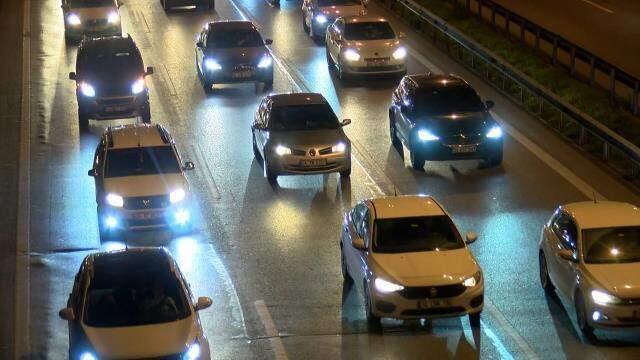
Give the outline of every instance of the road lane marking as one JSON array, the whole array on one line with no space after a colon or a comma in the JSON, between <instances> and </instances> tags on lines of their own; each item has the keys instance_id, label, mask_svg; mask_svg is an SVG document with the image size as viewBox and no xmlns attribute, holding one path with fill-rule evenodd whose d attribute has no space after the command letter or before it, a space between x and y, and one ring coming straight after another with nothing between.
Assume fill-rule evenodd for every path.
<instances>
[{"instance_id":1,"label":"road lane marking","mask_svg":"<svg viewBox=\"0 0 640 360\"><path fill-rule=\"evenodd\" d=\"M513 357L504 346L497 335L488 327L484 321L481 321L482 329L485 333L487 337L491 340L498 351L502 360L513 360Z\"/></svg>"},{"instance_id":2,"label":"road lane marking","mask_svg":"<svg viewBox=\"0 0 640 360\"><path fill-rule=\"evenodd\" d=\"M599 4L589 0L579 0L594 7L602 11L609 13L614 13L614 11Z\"/></svg>"},{"instance_id":3,"label":"road lane marking","mask_svg":"<svg viewBox=\"0 0 640 360\"><path fill-rule=\"evenodd\" d=\"M221 196L220 192L215 182L213 177L213 173L202 151L199 143L196 145L191 145L192 149L192 153L195 157L199 169L203 169L202 174L204 180L207 185L214 200L220 200Z\"/></svg>"},{"instance_id":4,"label":"road lane marking","mask_svg":"<svg viewBox=\"0 0 640 360\"><path fill-rule=\"evenodd\" d=\"M269 312L264 301L262 300L256 300L254 304L259 317L265 328L267 337L271 343L277 360L287 360L288 358L287 354L281 339L279 333L276 328L270 313Z\"/></svg>"},{"instance_id":5,"label":"road lane marking","mask_svg":"<svg viewBox=\"0 0 640 360\"><path fill-rule=\"evenodd\" d=\"M484 310L489 312L490 316L498 322L499 327L509 333L508 334L516 343L518 347L524 354L525 358L532 360L536 360L540 358L535 353L528 343L517 331L508 320L485 295L484 304ZM485 323L483 329L488 336L491 337L489 332L493 333L489 327L488 328ZM502 348L506 350L502 344Z\"/></svg>"}]
</instances>

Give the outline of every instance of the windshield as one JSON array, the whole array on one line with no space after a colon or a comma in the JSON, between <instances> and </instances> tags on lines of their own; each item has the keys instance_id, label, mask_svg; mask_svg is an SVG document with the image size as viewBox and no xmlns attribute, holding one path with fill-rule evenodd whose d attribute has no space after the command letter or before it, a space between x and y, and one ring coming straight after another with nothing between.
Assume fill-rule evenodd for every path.
<instances>
[{"instance_id":1,"label":"windshield","mask_svg":"<svg viewBox=\"0 0 640 360\"><path fill-rule=\"evenodd\" d=\"M164 323L186 318L190 315L187 298L179 281L176 276L167 270L155 271L143 267L130 271L125 271L120 268L112 268L95 275L91 282L87 291L85 321L87 325L95 327L118 327L144 325ZM125 270L133 270L125 266Z\"/></svg>"},{"instance_id":2,"label":"windshield","mask_svg":"<svg viewBox=\"0 0 640 360\"><path fill-rule=\"evenodd\" d=\"M171 146L160 146L158 147L146 147L110 150L107 154L105 174L105 178L114 177L145 175L172 173L179 173L181 168Z\"/></svg>"},{"instance_id":3,"label":"windshield","mask_svg":"<svg viewBox=\"0 0 640 360\"><path fill-rule=\"evenodd\" d=\"M603 228L583 230L582 234L583 238L582 242L585 262L590 263L619 263L640 262L640 227L634 226L632 227Z\"/></svg>"},{"instance_id":4,"label":"windshield","mask_svg":"<svg viewBox=\"0 0 640 360\"><path fill-rule=\"evenodd\" d=\"M345 38L348 40L375 40L394 39L396 35L390 25L386 22L370 22L368 23L350 23L345 25Z\"/></svg>"},{"instance_id":5,"label":"windshield","mask_svg":"<svg viewBox=\"0 0 640 360\"><path fill-rule=\"evenodd\" d=\"M70 4L71 4L72 7L77 8L88 8L109 7L115 7L115 5L114 0L71 0Z\"/></svg>"},{"instance_id":6,"label":"windshield","mask_svg":"<svg viewBox=\"0 0 640 360\"><path fill-rule=\"evenodd\" d=\"M270 119L270 130L283 131L318 130L327 129L337 129L339 125L338 119L328 104L312 104L308 105L286 106L273 107Z\"/></svg>"},{"instance_id":7,"label":"windshield","mask_svg":"<svg viewBox=\"0 0 640 360\"><path fill-rule=\"evenodd\" d=\"M446 115L453 113L476 112L484 111L485 107L480 98L473 89L466 86L454 86L452 87L441 87L429 89L416 94L415 101L415 105L413 111L416 115L421 116Z\"/></svg>"},{"instance_id":8,"label":"windshield","mask_svg":"<svg viewBox=\"0 0 640 360\"><path fill-rule=\"evenodd\" d=\"M137 53L123 52L110 53L87 54L80 63L79 71L94 74L99 77L107 77L112 78L113 76L131 78L135 78L141 76L144 71L141 58Z\"/></svg>"},{"instance_id":9,"label":"windshield","mask_svg":"<svg viewBox=\"0 0 640 360\"><path fill-rule=\"evenodd\" d=\"M319 7L340 6L350 6L361 5L361 2L358 0L318 0L318 5Z\"/></svg>"},{"instance_id":10,"label":"windshield","mask_svg":"<svg viewBox=\"0 0 640 360\"><path fill-rule=\"evenodd\" d=\"M419 217L375 220L375 233L373 245L373 251L381 253L397 253L431 251L437 251L459 249L464 247L464 243L451 220L446 216L430 216L426 217Z\"/></svg>"},{"instance_id":11,"label":"windshield","mask_svg":"<svg viewBox=\"0 0 640 360\"><path fill-rule=\"evenodd\" d=\"M207 48L236 48L259 47L264 46L264 42L258 32L254 30L247 30L220 31L211 30L207 38Z\"/></svg>"}]
</instances>

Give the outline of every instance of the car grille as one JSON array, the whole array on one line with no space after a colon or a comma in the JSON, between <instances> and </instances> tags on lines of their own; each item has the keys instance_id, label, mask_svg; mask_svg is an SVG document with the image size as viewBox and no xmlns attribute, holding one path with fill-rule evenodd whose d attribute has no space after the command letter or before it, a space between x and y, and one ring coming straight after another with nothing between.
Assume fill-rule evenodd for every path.
<instances>
[{"instance_id":1,"label":"car grille","mask_svg":"<svg viewBox=\"0 0 640 360\"><path fill-rule=\"evenodd\" d=\"M415 299L438 298L446 298L455 297L461 295L466 289L465 285L459 284L452 285L439 286L425 287L406 287L398 293L408 299ZM435 288L435 292L431 291Z\"/></svg>"},{"instance_id":2,"label":"car grille","mask_svg":"<svg viewBox=\"0 0 640 360\"><path fill-rule=\"evenodd\" d=\"M452 307L448 308L440 308L420 309L416 309L406 310L402 312L402 315L407 316L436 316L441 315L456 314L465 312L465 309L462 307Z\"/></svg>"},{"instance_id":3,"label":"car grille","mask_svg":"<svg viewBox=\"0 0 640 360\"><path fill-rule=\"evenodd\" d=\"M105 25L109 22L108 21L107 19L88 19L90 20L85 20L85 24L88 26L92 26L92 27Z\"/></svg>"},{"instance_id":4,"label":"car grille","mask_svg":"<svg viewBox=\"0 0 640 360\"><path fill-rule=\"evenodd\" d=\"M446 145L459 145L476 144L480 144L482 141L482 136L478 134L458 134L454 135L441 137L441 142Z\"/></svg>"},{"instance_id":5,"label":"car grille","mask_svg":"<svg viewBox=\"0 0 640 360\"><path fill-rule=\"evenodd\" d=\"M383 62L390 61L390 57L373 57L371 58L365 58L364 60L368 62Z\"/></svg>"},{"instance_id":6,"label":"car grille","mask_svg":"<svg viewBox=\"0 0 640 360\"><path fill-rule=\"evenodd\" d=\"M158 218L148 219L129 219L128 218L127 223L129 227L141 227L162 226L167 224L166 220L163 216Z\"/></svg>"},{"instance_id":7,"label":"car grille","mask_svg":"<svg viewBox=\"0 0 640 360\"><path fill-rule=\"evenodd\" d=\"M131 97L118 97L116 98L106 98L98 99L98 103L104 106L109 106L128 105L133 104L135 98Z\"/></svg>"},{"instance_id":8,"label":"car grille","mask_svg":"<svg viewBox=\"0 0 640 360\"><path fill-rule=\"evenodd\" d=\"M318 150L314 148L312 149L291 149L292 155L299 156L304 156L308 155L310 150L314 150L315 155L326 155L332 153L332 147L326 147Z\"/></svg>"},{"instance_id":9,"label":"car grille","mask_svg":"<svg viewBox=\"0 0 640 360\"><path fill-rule=\"evenodd\" d=\"M124 199L124 208L132 210L147 209L151 209L164 208L169 205L169 199L167 195L160 195L156 196L134 197L128 197Z\"/></svg>"}]
</instances>

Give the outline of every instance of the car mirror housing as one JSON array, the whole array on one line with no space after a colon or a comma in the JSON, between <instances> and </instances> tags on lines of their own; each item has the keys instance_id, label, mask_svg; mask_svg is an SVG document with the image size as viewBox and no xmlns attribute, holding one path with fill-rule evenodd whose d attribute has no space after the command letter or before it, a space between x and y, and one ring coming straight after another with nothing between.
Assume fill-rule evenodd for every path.
<instances>
[{"instance_id":1,"label":"car mirror housing","mask_svg":"<svg viewBox=\"0 0 640 360\"><path fill-rule=\"evenodd\" d=\"M466 235L466 241L465 239L466 244L470 244L474 242L478 239L478 234L472 231L468 231Z\"/></svg>"},{"instance_id":2,"label":"car mirror housing","mask_svg":"<svg viewBox=\"0 0 640 360\"><path fill-rule=\"evenodd\" d=\"M59 312L59 317L64 320L71 321L75 320L75 315L73 309L74 308L68 307L67 308L61 309Z\"/></svg>"},{"instance_id":3,"label":"car mirror housing","mask_svg":"<svg viewBox=\"0 0 640 360\"><path fill-rule=\"evenodd\" d=\"M271 45L273 42L273 40L271 39L265 39L265 44L267 45Z\"/></svg>"},{"instance_id":4,"label":"car mirror housing","mask_svg":"<svg viewBox=\"0 0 640 360\"><path fill-rule=\"evenodd\" d=\"M154 72L154 70L152 66L148 66L145 73L145 77L147 75L152 75Z\"/></svg>"},{"instance_id":5,"label":"car mirror housing","mask_svg":"<svg viewBox=\"0 0 640 360\"><path fill-rule=\"evenodd\" d=\"M75 72L69 72L69 79L72 80L76 80L77 77Z\"/></svg>"},{"instance_id":6,"label":"car mirror housing","mask_svg":"<svg viewBox=\"0 0 640 360\"><path fill-rule=\"evenodd\" d=\"M93 177L97 176L96 175L96 173L95 169L91 169L87 172L88 176Z\"/></svg>"},{"instance_id":7,"label":"car mirror housing","mask_svg":"<svg viewBox=\"0 0 640 360\"><path fill-rule=\"evenodd\" d=\"M341 125L343 126L347 126L347 125L351 124L351 119L347 118L343 120L342 119Z\"/></svg>"},{"instance_id":8,"label":"car mirror housing","mask_svg":"<svg viewBox=\"0 0 640 360\"><path fill-rule=\"evenodd\" d=\"M203 310L210 307L211 306L213 302L211 298L207 297L199 297L194 305L195 310L198 311Z\"/></svg>"},{"instance_id":9,"label":"car mirror housing","mask_svg":"<svg viewBox=\"0 0 640 360\"><path fill-rule=\"evenodd\" d=\"M495 103L491 100L487 100L486 102L486 106L487 110L488 110L492 109L495 105Z\"/></svg>"},{"instance_id":10,"label":"car mirror housing","mask_svg":"<svg viewBox=\"0 0 640 360\"><path fill-rule=\"evenodd\" d=\"M186 170L191 170L195 169L195 165L194 163L190 161L186 161L184 164L183 169Z\"/></svg>"},{"instance_id":11,"label":"car mirror housing","mask_svg":"<svg viewBox=\"0 0 640 360\"><path fill-rule=\"evenodd\" d=\"M569 249L563 249L557 252L558 255L561 259L573 262L577 262L577 260L575 256L573 251Z\"/></svg>"},{"instance_id":12,"label":"car mirror housing","mask_svg":"<svg viewBox=\"0 0 640 360\"><path fill-rule=\"evenodd\" d=\"M352 240L352 245L355 249L360 250L366 250L366 246L363 238L359 237L353 237Z\"/></svg>"}]
</instances>

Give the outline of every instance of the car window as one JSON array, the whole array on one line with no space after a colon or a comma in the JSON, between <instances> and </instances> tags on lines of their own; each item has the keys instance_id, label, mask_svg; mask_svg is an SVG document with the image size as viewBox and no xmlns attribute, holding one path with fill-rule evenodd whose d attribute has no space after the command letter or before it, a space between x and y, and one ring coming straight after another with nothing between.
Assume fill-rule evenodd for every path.
<instances>
[{"instance_id":1,"label":"car window","mask_svg":"<svg viewBox=\"0 0 640 360\"><path fill-rule=\"evenodd\" d=\"M144 71L142 59L140 55L137 51L124 51L110 52L106 51L104 52L93 52L82 57L78 65L78 70L84 76L88 74L95 77L106 80L111 79L115 76L134 79L142 75Z\"/></svg>"},{"instance_id":2,"label":"car window","mask_svg":"<svg viewBox=\"0 0 640 360\"><path fill-rule=\"evenodd\" d=\"M115 5L114 0L71 0L70 3L72 7L79 8L87 8L108 7L115 7Z\"/></svg>"},{"instance_id":3,"label":"car window","mask_svg":"<svg viewBox=\"0 0 640 360\"><path fill-rule=\"evenodd\" d=\"M318 5L319 7L340 6L346 6L361 5L361 2L358 0L318 0Z\"/></svg>"},{"instance_id":4,"label":"car window","mask_svg":"<svg viewBox=\"0 0 640 360\"><path fill-rule=\"evenodd\" d=\"M464 248L464 243L460 235L449 216L442 216L415 217L403 218L381 219L376 220L375 225L375 231L373 247L373 252L386 253L420 252L427 251L442 251Z\"/></svg>"},{"instance_id":5,"label":"car window","mask_svg":"<svg viewBox=\"0 0 640 360\"><path fill-rule=\"evenodd\" d=\"M147 147L120 149L113 149L107 152L105 173L104 178L128 176L147 175L173 173L181 173L181 166L173 150L170 146L159 146L157 147Z\"/></svg>"},{"instance_id":6,"label":"car window","mask_svg":"<svg viewBox=\"0 0 640 360\"><path fill-rule=\"evenodd\" d=\"M635 226L629 227L617 227L607 228L587 229L582 231L583 238L582 242L582 246L584 254L584 261L588 263L621 263L640 262L640 227Z\"/></svg>"},{"instance_id":7,"label":"car window","mask_svg":"<svg viewBox=\"0 0 640 360\"><path fill-rule=\"evenodd\" d=\"M270 130L281 131L323 130L324 129L337 129L340 125L336 116L328 104L308 104L304 105L278 106L273 106L270 116Z\"/></svg>"},{"instance_id":8,"label":"car window","mask_svg":"<svg viewBox=\"0 0 640 360\"><path fill-rule=\"evenodd\" d=\"M480 98L474 90L467 86L442 86L444 87L427 88L419 89L412 98L413 104L413 108L412 113L417 116L423 116L446 115L453 113L476 112L484 111L485 107Z\"/></svg>"},{"instance_id":9,"label":"car window","mask_svg":"<svg viewBox=\"0 0 640 360\"><path fill-rule=\"evenodd\" d=\"M355 206L351 213L351 217L352 223L357 232L360 236L362 235L360 231L362 221L364 213L364 208L367 206L363 204L365 203L359 203L359 204Z\"/></svg>"},{"instance_id":10,"label":"car window","mask_svg":"<svg viewBox=\"0 0 640 360\"><path fill-rule=\"evenodd\" d=\"M259 34L256 30L242 29L241 30L223 31L210 30L207 39L206 47L209 49L222 48L237 48L260 47L264 46L264 42Z\"/></svg>"},{"instance_id":11,"label":"car window","mask_svg":"<svg viewBox=\"0 0 640 360\"><path fill-rule=\"evenodd\" d=\"M575 251L577 248L577 226L569 215L565 213L561 213L557 218L552 224L552 229L560 241L560 242L564 248Z\"/></svg>"},{"instance_id":12,"label":"car window","mask_svg":"<svg viewBox=\"0 0 640 360\"><path fill-rule=\"evenodd\" d=\"M344 34L345 39L350 40L380 40L395 39L395 34L390 25L386 22L364 22L362 23L352 23L346 24Z\"/></svg>"}]
</instances>

